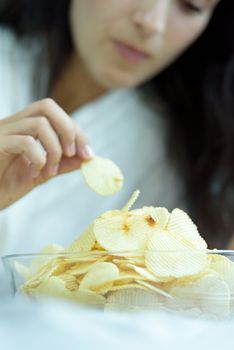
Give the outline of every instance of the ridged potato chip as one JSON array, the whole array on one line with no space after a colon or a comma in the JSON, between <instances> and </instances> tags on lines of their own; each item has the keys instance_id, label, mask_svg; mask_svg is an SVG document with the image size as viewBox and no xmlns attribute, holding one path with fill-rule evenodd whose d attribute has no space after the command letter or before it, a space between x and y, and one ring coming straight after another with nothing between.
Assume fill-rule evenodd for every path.
<instances>
[{"instance_id":1,"label":"ridged potato chip","mask_svg":"<svg viewBox=\"0 0 234 350\"><path fill-rule=\"evenodd\" d=\"M51 256L45 264L41 266L37 272L28 280L26 281L25 288L37 288L42 282L46 280L51 276L57 276L64 273L65 272L75 264L74 260L68 259L64 258L66 257L61 256L54 258L53 259L53 255ZM39 259L36 259L36 263L37 261Z\"/></svg>"},{"instance_id":2,"label":"ridged potato chip","mask_svg":"<svg viewBox=\"0 0 234 350\"><path fill-rule=\"evenodd\" d=\"M26 266L16 261L17 262L14 262L15 269L19 274L25 281L31 278L32 276L30 270L31 269Z\"/></svg>"},{"instance_id":3,"label":"ridged potato chip","mask_svg":"<svg viewBox=\"0 0 234 350\"><path fill-rule=\"evenodd\" d=\"M96 306L96 307L103 306L105 302L105 298L97 293L90 291L84 291L78 290L72 291L66 288L66 282L61 279L62 278L56 277L51 277L46 280L42 282L38 288L34 289L27 290L26 292L32 296L40 297L44 296L45 297L56 297L65 299L85 305Z\"/></svg>"},{"instance_id":4,"label":"ridged potato chip","mask_svg":"<svg viewBox=\"0 0 234 350\"><path fill-rule=\"evenodd\" d=\"M141 256L140 254L137 256L129 256L128 254L126 261L127 259L127 262L134 264L138 266L145 266L145 258L144 253L141 253Z\"/></svg>"},{"instance_id":5,"label":"ridged potato chip","mask_svg":"<svg viewBox=\"0 0 234 350\"><path fill-rule=\"evenodd\" d=\"M228 285L232 294L234 294L234 262L224 256L216 254L209 254L208 258L210 262L210 269L216 271L219 275Z\"/></svg>"},{"instance_id":6,"label":"ridged potato chip","mask_svg":"<svg viewBox=\"0 0 234 350\"><path fill-rule=\"evenodd\" d=\"M83 162L81 166L81 171L88 186L95 192L100 195L106 196L115 194L117 192L122 188L123 182L123 175L121 171L115 163L108 159L99 157L96 157L88 161Z\"/></svg>"},{"instance_id":7,"label":"ridged potato chip","mask_svg":"<svg viewBox=\"0 0 234 350\"><path fill-rule=\"evenodd\" d=\"M129 213L121 213L123 214L112 216L100 216L94 223L93 229L96 239L102 247L110 251L124 251L145 250L149 236L155 231L154 222L151 218L138 215L134 215Z\"/></svg>"},{"instance_id":8,"label":"ridged potato chip","mask_svg":"<svg viewBox=\"0 0 234 350\"><path fill-rule=\"evenodd\" d=\"M151 310L155 309L159 310L161 303L161 295L158 294L141 286L132 286L134 287L125 288L125 287L119 290L109 293L105 305L105 311L109 310L118 311L144 310L148 309Z\"/></svg>"},{"instance_id":9,"label":"ridged potato chip","mask_svg":"<svg viewBox=\"0 0 234 350\"><path fill-rule=\"evenodd\" d=\"M98 291L103 294L103 290L108 290L112 286L114 281L118 278L119 274L119 269L114 264L106 262L101 262L94 265L88 272L84 277L81 282L80 285L79 290L88 290L96 292Z\"/></svg>"},{"instance_id":10,"label":"ridged potato chip","mask_svg":"<svg viewBox=\"0 0 234 350\"><path fill-rule=\"evenodd\" d=\"M74 292L72 292L72 299L82 305L87 306L87 305L90 306L97 308L103 308L104 305L106 300L105 297L95 292L90 291L86 290L78 290Z\"/></svg>"},{"instance_id":11,"label":"ridged potato chip","mask_svg":"<svg viewBox=\"0 0 234 350\"><path fill-rule=\"evenodd\" d=\"M168 298L173 299L173 298L170 294L166 292L162 289L151 284L146 282L139 279L140 280L137 280L138 283L143 286L147 288L147 289L151 289L152 290L158 294L162 295L163 296Z\"/></svg>"},{"instance_id":12,"label":"ridged potato chip","mask_svg":"<svg viewBox=\"0 0 234 350\"><path fill-rule=\"evenodd\" d=\"M56 244L50 244L42 249L40 253L42 255L33 260L30 267L30 273L32 276L36 274L40 269L40 268L44 266L45 264L53 259L53 255L51 257L50 254L53 254L54 254L62 252L64 249L64 247L60 245Z\"/></svg>"},{"instance_id":13,"label":"ridged potato chip","mask_svg":"<svg viewBox=\"0 0 234 350\"><path fill-rule=\"evenodd\" d=\"M95 236L93 232L93 225L90 225L81 236L70 245L65 251L66 252L86 252L91 250L94 246L96 241Z\"/></svg>"},{"instance_id":14,"label":"ridged potato chip","mask_svg":"<svg viewBox=\"0 0 234 350\"><path fill-rule=\"evenodd\" d=\"M155 222L158 229L165 229L168 223L170 215L167 209L162 207L146 207L146 206L140 209L136 209L131 211L132 214L144 216L147 215L152 218Z\"/></svg>"},{"instance_id":15,"label":"ridged potato chip","mask_svg":"<svg viewBox=\"0 0 234 350\"><path fill-rule=\"evenodd\" d=\"M130 270L130 269L128 270L120 270L118 278L113 282L116 284L123 284L127 282L125 281L132 282L133 282L138 279L144 279L144 277L140 275L136 272L134 270Z\"/></svg>"},{"instance_id":16,"label":"ridged potato chip","mask_svg":"<svg viewBox=\"0 0 234 350\"><path fill-rule=\"evenodd\" d=\"M69 273L72 275L77 276L85 274L96 264L96 261L93 261L89 262L82 262L78 263L69 270Z\"/></svg>"},{"instance_id":17,"label":"ridged potato chip","mask_svg":"<svg viewBox=\"0 0 234 350\"><path fill-rule=\"evenodd\" d=\"M28 280L26 282L23 287L25 288L25 290L29 288L36 288L44 281L48 279L57 268L58 267L56 263L53 260L52 262L50 261L41 267L38 272L34 275Z\"/></svg>"},{"instance_id":18,"label":"ridged potato chip","mask_svg":"<svg viewBox=\"0 0 234 350\"><path fill-rule=\"evenodd\" d=\"M69 273L72 275L78 276L79 275L85 274L93 267L97 264L101 262L103 262L108 259L108 256L104 256L94 261L84 262L79 262L74 265L74 266L69 269Z\"/></svg>"},{"instance_id":19,"label":"ridged potato chip","mask_svg":"<svg viewBox=\"0 0 234 350\"><path fill-rule=\"evenodd\" d=\"M139 275L143 277L145 277L143 278L149 281L160 282L161 282L160 278L158 278L153 274L150 272L145 268L140 267L132 264L126 264L125 266L128 268L132 269Z\"/></svg>"},{"instance_id":20,"label":"ridged potato chip","mask_svg":"<svg viewBox=\"0 0 234 350\"><path fill-rule=\"evenodd\" d=\"M109 292L117 291L120 290L125 289L129 289L136 288L146 290L146 288L142 286L137 283L136 283L128 282L130 283L120 284L112 284L114 285L110 288ZM108 294L111 295L111 293Z\"/></svg>"},{"instance_id":21,"label":"ridged potato chip","mask_svg":"<svg viewBox=\"0 0 234 350\"><path fill-rule=\"evenodd\" d=\"M119 259L115 259L111 260L114 261L112 262L120 266L124 269L124 266L129 264L130 263L135 265L136 266L142 266L146 265L144 263L144 258L140 259L140 257L138 257L136 258Z\"/></svg>"},{"instance_id":22,"label":"ridged potato chip","mask_svg":"<svg viewBox=\"0 0 234 350\"><path fill-rule=\"evenodd\" d=\"M170 290L170 294L174 297L174 301L168 300L168 305L170 308L173 307L177 309L180 307L187 308L197 307L202 310L203 313L213 314L221 318L225 318L229 315L230 309L230 290L227 284L216 274L209 273L205 275L196 281L180 286L175 287Z\"/></svg>"},{"instance_id":23,"label":"ridged potato chip","mask_svg":"<svg viewBox=\"0 0 234 350\"><path fill-rule=\"evenodd\" d=\"M66 260L64 260L68 263L73 263L90 262L95 262L102 257L104 252L97 251L90 250L92 251L84 252L75 252L74 254L72 253L66 256Z\"/></svg>"},{"instance_id":24,"label":"ridged potato chip","mask_svg":"<svg viewBox=\"0 0 234 350\"><path fill-rule=\"evenodd\" d=\"M193 249L183 241L180 241L175 233L171 233L162 230L158 230L148 241L147 251L145 256L146 268L154 274L159 278L161 277L174 279L175 278L179 278L196 274L203 270L208 264L206 252Z\"/></svg>"},{"instance_id":25,"label":"ridged potato chip","mask_svg":"<svg viewBox=\"0 0 234 350\"><path fill-rule=\"evenodd\" d=\"M74 291L78 289L79 285L79 284L75 276L68 273L66 273L59 276L59 278L63 280L65 283L65 287L70 291Z\"/></svg>"},{"instance_id":26,"label":"ridged potato chip","mask_svg":"<svg viewBox=\"0 0 234 350\"><path fill-rule=\"evenodd\" d=\"M136 201L139 196L140 192L139 190L136 190L132 195L128 202L126 203L122 209L123 212L128 212Z\"/></svg>"},{"instance_id":27,"label":"ridged potato chip","mask_svg":"<svg viewBox=\"0 0 234 350\"><path fill-rule=\"evenodd\" d=\"M186 243L191 246L191 248L204 250L207 249L207 245L205 241L200 235L198 231L197 227L192 221L188 215L183 211L177 208L172 211L169 220L167 227L168 232L172 232L182 239Z\"/></svg>"},{"instance_id":28,"label":"ridged potato chip","mask_svg":"<svg viewBox=\"0 0 234 350\"><path fill-rule=\"evenodd\" d=\"M43 280L37 288L27 288L27 293L34 296L49 296L67 298L70 296L69 292L66 287L64 281L58 277L53 277L53 276Z\"/></svg>"},{"instance_id":29,"label":"ridged potato chip","mask_svg":"<svg viewBox=\"0 0 234 350\"><path fill-rule=\"evenodd\" d=\"M114 260L112 261L116 263L119 264L121 260L121 263L132 263L139 266L144 266L145 264L145 262L144 251L134 251L128 250L130 251L125 251L124 254L121 252L108 251L111 260L112 259Z\"/></svg>"}]
</instances>

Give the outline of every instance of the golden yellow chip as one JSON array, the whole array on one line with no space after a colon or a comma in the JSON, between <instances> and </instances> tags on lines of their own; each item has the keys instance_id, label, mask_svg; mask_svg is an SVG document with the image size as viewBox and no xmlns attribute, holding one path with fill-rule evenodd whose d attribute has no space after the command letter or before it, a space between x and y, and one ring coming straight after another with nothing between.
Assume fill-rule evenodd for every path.
<instances>
[{"instance_id":1,"label":"golden yellow chip","mask_svg":"<svg viewBox=\"0 0 234 350\"><path fill-rule=\"evenodd\" d=\"M38 272L34 275L28 280L26 282L23 286L24 289L36 288L44 281L48 279L57 268L58 266L56 261L50 261L41 267Z\"/></svg>"},{"instance_id":2,"label":"golden yellow chip","mask_svg":"<svg viewBox=\"0 0 234 350\"><path fill-rule=\"evenodd\" d=\"M80 285L79 290L88 290L101 293L108 291L113 284L114 281L118 278L119 274L119 270L116 265L106 262L102 262L95 264L88 272L81 281Z\"/></svg>"},{"instance_id":3,"label":"golden yellow chip","mask_svg":"<svg viewBox=\"0 0 234 350\"><path fill-rule=\"evenodd\" d=\"M80 262L75 264L69 271L70 274L76 276L81 275L87 273L90 269L96 262L95 261L91 261L89 262Z\"/></svg>"},{"instance_id":4,"label":"golden yellow chip","mask_svg":"<svg viewBox=\"0 0 234 350\"><path fill-rule=\"evenodd\" d=\"M119 252L113 252L108 251L110 261L112 259L114 263L118 264L123 263L131 263L140 266L144 266L145 264L145 254L144 250L142 251L126 251L126 249L123 255L123 252L117 253Z\"/></svg>"},{"instance_id":5,"label":"golden yellow chip","mask_svg":"<svg viewBox=\"0 0 234 350\"><path fill-rule=\"evenodd\" d=\"M26 293L35 297L56 297L66 299L83 305L87 305L99 307L104 305L105 301L104 297L96 293L91 291L69 290L66 286L66 282L62 279L58 277L54 277L52 276L47 279L40 284L37 288L31 289L26 290Z\"/></svg>"},{"instance_id":6,"label":"golden yellow chip","mask_svg":"<svg viewBox=\"0 0 234 350\"><path fill-rule=\"evenodd\" d=\"M200 235L196 226L185 212L177 208L172 211L167 227L168 232L172 232L183 239L183 241L191 246L191 248L200 249L207 249L207 245L205 241Z\"/></svg>"},{"instance_id":7,"label":"golden yellow chip","mask_svg":"<svg viewBox=\"0 0 234 350\"><path fill-rule=\"evenodd\" d=\"M111 161L111 160L99 157L95 157L89 161L83 162L81 166L81 171L88 186L95 192L100 195L106 196L115 194L117 192L122 188L123 182L123 175L121 171L116 164Z\"/></svg>"},{"instance_id":8,"label":"golden yellow chip","mask_svg":"<svg viewBox=\"0 0 234 350\"><path fill-rule=\"evenodd\" d=\"M68 254L66 257L66 262L69 263L69 262L72 263L91 262L95 262L98 258L99 259L103 256L104 250L103 252L97 251L90 251L86 253L84 252L76 252L73 254Z\"/></svg>"},{"instance_id":9,"label":"golden yellow chip","mask_svg":"<svg viewBox=\"0 0 234 350\"><path fill-rule=\"evenodd\" d=\"M145 266L145 254L140 255L142 256L138 255L140 256L131 256L133 257L127 256L127 262L134 264L138 266Z\"/></svg>"},{"instance_id":10,"label":"golden yellow chip","mask_svg":"<svg viewBox=\"0 0 234 350\"><path fill-rule=\"evenodd\" d=\"M155 222L155 226L159 229L165 229L168 223L170 215L167 209L162 207L149 207L145 206L144 208L132 210L131 213L138 215L147 216L147 215L152 218Z\"/></svg>"},{"instance_id":11,"label":"golden yellow chip","mask_svg":"<svg viewBox=\"0 0 234 350\"><path fill-rule=\"evenodd\" d=\"M99 308L103 308L105 301L106 300L104 296L98 294L98 293L88 290L78 290L74 292L71 292L71 300L78 302L78 303L83 305L86 306L86 305Z\"/></svg>"},{"instance_id":12,"label":"golden yellow chip","mask_svg":"<svg viewBox=\"0 0 234 350\"><path fill-rule=\"evenodd\" d=\"M216 271L219 275L221 279L225 281L228 285L232 294L234 294L234 262L224 256L216 254L209 254L208 258L210 262L210 269Z\"/></svg>"},{"instance_id":13,"label":"golden yellow chip","mask_svg":"<svg viewBox=\"0 0 234 350\"><path fill-rule=\"evenodd\" d=\"M94 250L103 251L104 253L105 250L99 243L95 241L95 243L92 249L92 252Z\"/></svg>"},{"instance_id":14,"label":"golden yellow chip","mask_svg":"<svg viewBox=\"0 0 234 350\"><path fill-rule=\"evenodd\" d=\"M57 276L62 275L60 274L68 273L72 275L76 275L83 274L89 271L89 269L98 263L104 261L109 257L107 256L102 256L96 255L91 258L93 259L88 259L88 255L86 260L79 260L79 254L77 258L75 253L73 258L72 254L71 257L61 257L57 259L53 262L56 266L54 270L52 271L52 275Z\"/></svg>"},{"instance_id":15,"label":"golden yellow chip","mask_svg":"<svg viewBox=\"0 0 234 350\"><path fill-rule=\"evenodd\" d=\"M134 215L129 213L123 213L113 216L100 216L94 223L93 229L96 239L102 247L103 247L107 250L115 252L140 250L144 250L147 244L148 239L150 234L155 231L154 222L151 218L138 215ZM121 253L125 256L126 253Z\"/></svg>"},{"instance_id":16,"label":"golden yellow chip","mask_svg":"<svg viewBox=\"0 0 234 350\"><path fill-rule=\"evenodd\" d=\"M120 270L119 276L118 277L115 281L115 283L126 283L126 281L133 281L139 279L144 279L144 277L140 275L136 272L134 270L128 269L130 270Z\"/></svg>"},{"instance_id":17,"label":"golden yellow chip","mask_svg":"<svg viewBox=\"0 0 234 350\"><path fill-rule=\"evenodd\" d=\"M59 276L59 278L63 280L65 283L65 287L70 291L76 291L78 289L79 285L79 284L75 276L68 273L66 273Z\"/></svg>"},{"instance_id":18,"label":"golden yellow chip","mask_svg":"<svg viewBox=\"0 0 234 350\"><path fill-rule=\"evenodd\" d=\"M128 212L136 201L139 196L140 192L139 190L136 190L132 195L128 202L125 205L122 209L122 211L127 212Z\"/></svg>"},{"instance_id":19,"label":"golden yellow chip","mask_svg":"<svg viewBox=\"0 0 234 350\"><path fill-rule=\"evenodd\" d=\"M25 281L31 278L32 276L29 268L26 266L16 261L17 262L14 262L15 269L19 274Z\"/></svg>"},{"instance_id":20,"label":"golden yellow chip","mask_svg":"<svg viewBox=\"0 0 234 350\"><path fill-rule=\"evenodd\" d=\"M142 286L137 283L129 282L130 283L120 284L115 284L115 282L111 288L110 287L110 292L115 291L116 291L124 289L129 289L136 288L146 290L146 288Z\"/></svg>"},{"instance_id":21,"label":"golden yellow chip","mask_svg":"<svg viewBox=\"0 0 234 350\"><path fill-rule=\"evenodd\" d=\"M32 276L37 273L40 269L42 267L48 262L54 259L53 253L54 254L59 253L63 251L64 249L64 247L60 245L56 244L50 244L42 249L39 256L32 261L30 268L30 272Z\"/></svg>"},{"instance_id":22,"label":"golden yellow chip","mask_svg":"<svg viewBox=\"0 0 234 350\"><path fill-rule=\"evenodd\" d=\"M134 310L159 309L161 304L161 300L162 296L142 286L138 285L139 286L132 286L128 288L123 287L119 290L114 291L109 293L108 294L105 306L105 310L128 311Z\"/></svg>"},{"instance_id":23,"label":"golden yellow chip","mask_svg":"<svg viewBox=\"0 0 234 350\"><path fill-rule=\"evenodd\" d=\"M172 297L169 293L166 292L162 289L158 287L156 287L156 286L146 282L139 279L140 280L137 280L138 283L143 286L156 292L156 293L168 298L173 299L173 295Z\"/></svg>"},{"instance_id":24,"label":"golden yellow chip","mask_svg":"<svg viewBox=\"0 0 234 350\"><path fill-rule=\"evenodd\" d=\"M147 269L158 277L175 279L173 278L179 278L196 274L200 272L207 267L208 263L206 252L201 251L193 249L186 243L184 241L180 241L177 236L173 233L161 230L158 230L149 240L145 260Z\"/></svg>"},{"instance_id":25,"label":"golden yellow chip","mask_svg":"<svg viewBox=\"0 0 234 350\"><path fill-rule=\"evenodd\" d=\"M147 268L141 268L143 267L136 266L132 264L126 264L125 266L128 268L133 269L138 275L143 277L145 279L149 281L160 282L161 282L160 278L158 278L153 274L146 269Z\"/></svg>"},{"instance_id":26,"label":"golden yellow chip","mask_svg":"<svg viewBox=\"0 0 234 350\"><path fill-rule=\"evenodd\" d=\"M144 266L144 261L142 260L140 260L132 258L133 259L130 258L126 259L113 259L112 262L118 265L122 268L124 269L128 269L128 264L134 264L134 266Z\"/></svg>"},{"instance_id":27,"label":"golden yellow chip","mask_svg":"<svg viewBox=\"0 0 234 350\"><path fill-rule=\"evenodd\" d=\"M65 251L66 252L85 252L89 251L94 247L96 239L95 238L93 231L93 225L90 225L81 236L70 245Z\"/></svg>"},{"instance_id":28,"label":"golden yellow chip","mask_svg":"<svg viewBox=\"0 0 234 350\"><path fill-rule=\"evenodd\" d=\"M180 286L175 287L170 290L170 294L174 297L174 300L168 300L168 307L180 308L197 307L202 310L203 313L213 314L217 316L222 319L229 316L230 308L230 290L227 284L215 273L208 273L196 281Z\"/></svg>"},{"instance_id":29,"label":"golden yellow chip","mask_svg":"<svg viewBox=\"0 0 234 350\"><path fill-rule=\"evenodd\" d=\"M26 289L28 294L35 296L48 296L59 297L68 298L69 296L69 291L66 287L64 281L58 277L53 276L41 281L40 285L34 288L28 288Z\"/></svg>"},{"instance_id":30,"label":"golden yellow chip","mask_svg":"<svg viewBox=\"0 0 234 350\"><path fill-rule=\"evenodd\" d=\"M77 276L80 275L87 273L90 269L98 263L102 262L108 259L108 256L104 256L106 257L99 258L94 261L84 262L78 262L69 269L69 274Z\"/></svg>"}]
</instances>

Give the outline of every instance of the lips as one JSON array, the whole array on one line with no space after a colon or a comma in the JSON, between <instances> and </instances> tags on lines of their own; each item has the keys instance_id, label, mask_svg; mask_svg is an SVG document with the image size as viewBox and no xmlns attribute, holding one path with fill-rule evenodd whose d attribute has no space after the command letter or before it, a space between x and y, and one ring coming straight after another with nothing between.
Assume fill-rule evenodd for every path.
<instances>
[{"instance_id":1,"label":"lips","mask_svg":"<svg viewBox=\"0 0 234 350\"><path fill-rule=\"evenodd\" d=\"M151 55L143 50L140 49L135 46L119 41L114 41L116 48L120 55L127 60L133 62L140 62L149 59Z\"/></svg>"}]
</instances>

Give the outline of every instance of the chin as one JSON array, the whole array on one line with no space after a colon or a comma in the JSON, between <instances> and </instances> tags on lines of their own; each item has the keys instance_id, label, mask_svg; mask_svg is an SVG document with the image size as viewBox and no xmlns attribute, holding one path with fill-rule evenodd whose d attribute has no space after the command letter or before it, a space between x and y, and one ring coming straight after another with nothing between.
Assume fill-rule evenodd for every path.
<instances>
[{"instance_id":1,"label":"chin","mask_svg":"<svg viewBox=\"0 0 234 350\"><path fill-rule=\"evenodd\" d=\"M102 74L100 83L107 88L112 89L126 89L135 87L140 85L139 81L136 81L136 78L131 75L133 74L129 74L125 72L104 72L106 73Z\"/></svg>"}]
</instances>

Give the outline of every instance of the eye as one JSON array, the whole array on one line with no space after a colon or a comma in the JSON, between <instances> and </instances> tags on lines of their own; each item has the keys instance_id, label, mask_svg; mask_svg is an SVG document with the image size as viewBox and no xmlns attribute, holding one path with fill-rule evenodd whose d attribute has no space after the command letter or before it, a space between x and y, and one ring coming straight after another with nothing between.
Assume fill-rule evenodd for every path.
<instances>
[{"instance_id":1,"label":"eye","mask_svg":"<svg viewBox=\"0 0 234 350\"><path fill-rule=\"evenodd\" d=\"M198 14L203 12L204 11L204 7L196 5L193 3L188 1L184 1L183 6L184 4L185 9L190 12L196 13Z\"/></svg>"}]
</instances>

